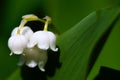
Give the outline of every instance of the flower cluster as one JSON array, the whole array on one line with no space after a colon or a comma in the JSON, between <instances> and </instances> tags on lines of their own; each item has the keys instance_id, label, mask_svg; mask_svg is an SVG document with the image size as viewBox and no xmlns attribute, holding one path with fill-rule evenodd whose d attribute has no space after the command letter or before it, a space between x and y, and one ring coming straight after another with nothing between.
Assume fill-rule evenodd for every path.
<instances>
[{"instance_id":1,"label":"flower cluster","mask_svg":"<svg viewBox=\"0 0 120 80\"><path fill-rule=\"evenodd\" d=\"M26 15L22 17L24 19L20 22L22 23L12 31L11 36L8 41L8 46L11 51L10 55L15 54L19 55L22 54L21 57L19 64L19 65L23 65L24 63L29 67L33 68L37 66L38 64L38 66L41 71L45 71L45 69L44 68L47 61L47 51L49 48L54 51L58 51L58 48L56 48L56 37L54 33L49 31L47 31L48 25L51 21L51 18L47 16L43 19L41 19L34 15L30 14L31 15ZM44 30L40 31L33 32L30 28L31 27L25 26L24 25L29 21L35 21L33 20L38 20L45 23Z\"/></svg>"}]
</instances>

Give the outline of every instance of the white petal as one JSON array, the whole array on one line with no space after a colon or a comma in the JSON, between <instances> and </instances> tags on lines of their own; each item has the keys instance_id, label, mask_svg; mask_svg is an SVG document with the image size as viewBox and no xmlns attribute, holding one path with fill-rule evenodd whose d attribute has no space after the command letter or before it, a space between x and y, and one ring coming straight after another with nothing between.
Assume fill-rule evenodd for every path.
<instances>
[{"instance_id":1,"label":"white petal","mask_svg":"<svg viewBox=\"0 0 120 80\"><path fill-rule=\"evenodd\" d=\"M21 65L22 63L22 66L25 61L26 63L26 65L31 68L35 68L33 67L37 66L37 62L38 64L38 66L41 71L45 71L44 67L47 61L47 51L46 50L42 50L35 46L36 47L30 48L25 48L24 52L25 56L23 55L22 54L23 58L24 59L21 59L19 64Z\"/></svg>"},{"instance_id":2,"label":"white petal","mask_svg":"<svg viewBox=\"0 0 120 80\"><path fill-rule=\"evenodd\" d=\"M49 31L48 32L49 39L50 43L50 46L51 50L56 51L58 51L58 48L56 48L56 38L55 34Z\"/></svg>"},{"instance_id":3,"label":"white petal","mask_svg":"<svg viewBox=\"0 0 120 80\"><path fill-rule=\"evenodd\" d=\"M47 33L48 32L40 31L39 31L37 35L39 38L38 40L37 38L38 43L38 47L41 49L46 50L49 48L49 39Z\"/></svg>"},{"instance_id":4,"label":"white petal","mask_svg":"<svg viewBox=\"0 0 120 80\"><path fill-rule=\"evenodd\" d=\"M22 53L24 49L25 48L26 48L27 43L27 39L22 35L18 35L14 36L11 36L8 41L8 47L10 48L11 52L13 52L15 54L22 54Z\"/></svg>"},{"instance_id":5,"label":"white petal","mask_svg":"<svg viewBox=\"0 0 120 80\"><path fill-rule=\"evenodd\" d=\"M48 43L44 41L40 41L42 42L38 42L38 48L39 48L43 50L47 50L49 47L49 43Z\"/></svg>"},{"instance_id":6,"label":"white petal","mask_svg":"<svg viewBox=\"0 0 120 80\"><path fill-rule=\"evenodd\" d=\"M45 68L45 63L42 61L38 63L38 66L40 70L44 72L45 71L44 66Z\"/></svg>"},{"instance_id":7,"label":"white petal","mask_svg":"<svg viewBox=\"0 0 120 80\"><path fill-rule=\"evenodd\" d=\"M29 61L31 62L27 62L26 65L31 68L33 68L37 66L37 63L34 61Z\"/></svg>"},{"instance_id":8,"label":"white petal","mask_svg":"<svg viewBox=\"0 0 120 80\"><path fill-rule=\"evenodd\" d=\"M33 31L27 26L25 26L21 31L22 36L23 35L28 39L33 35Z\"/></svg>"},{"instance_id":9,"label":"white petal","mask_svg":"<svg viewBox=\"0 0 120 80\"><path fill-rule=\"evenodd\" d=\"M30 37L28 44L27 43L27 48L33 48L37 43L36 35L35 37L34 34Z\"/></svg>"},{"instance_id":10,"label":"white petal","mask_svg":"<svg viewBox=\"0 0 120 80\"><path fill-rule=\"evenodd\" d=\"M13 52L12 52L8 55L12 56L13 54Z\"/></svg>"},{"instance_id":11,"label":"white petal","mask_svg":"<svg viewBox=\"0 0 120 80\"><path fill-rule=\"evenodd\" d=\"M17 27L13 29L11 33L11 37L12 36L18 35L17 34L18 27Z\"/></svg>"},{"instance_id":12,"label":"white petal","mask_svg":"<svg viewBox=\"0 0 120 80\"><path fill-rule=\"evenodd\" d=\"M24 35L27 39L29 39L33 33L33 31L27 26L25 26L21 29L20 34ZM14 28L11 34L11 36L13 36L17 35L18 27L17 27L15 28Z\"/></svg>"},{"instance_id":13,"label":"white petal","mask_svg":"<svg viewBox=\"0 0 120 80\"><path fill-rule=\"evenodd\" d=\"M30 43L28 43L35 46L35 42L39 48L45 50L47 50L49 47L49 39L47 33L48 32L42 31L38 31L36 32L32 35L30 39ZM28 45L28 47L29 47L29 46Z\"/></svg>"},{"instance_id":14,"label":"white petal","mask_svg":"<svg viewBox=\"0 0 120 80\"><path fill-rule=\"evenodd\" d=\"M39 67L40 70L44 72L45 72L45 69L41 67Z\"/></svg>"}]
</instances>

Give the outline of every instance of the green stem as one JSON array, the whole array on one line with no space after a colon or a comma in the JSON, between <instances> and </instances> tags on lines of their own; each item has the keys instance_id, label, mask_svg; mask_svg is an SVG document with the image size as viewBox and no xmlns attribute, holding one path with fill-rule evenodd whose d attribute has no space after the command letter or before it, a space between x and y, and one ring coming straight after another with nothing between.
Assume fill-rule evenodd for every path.
<instances>
[{"instance_id":1,"label":"green stem","mask_svg":"<svg viewBox=\"0 0 120 80\"><path fill-rule=\"evenodd\" d=\"M49 20L46 20L45 25L43 31L47 31L49 22Z\"/></svg>"},{"instance_id":2,"label":"green stem","mask_svg":"<svg viewBox=\"0 0 120 80\"><path fill-rule=\"evenodd\" d=\"M20 34L20 31L28 21L26 20L22 20L21 23L18 28L17 34Z\"/></svg>"}]
</instances>

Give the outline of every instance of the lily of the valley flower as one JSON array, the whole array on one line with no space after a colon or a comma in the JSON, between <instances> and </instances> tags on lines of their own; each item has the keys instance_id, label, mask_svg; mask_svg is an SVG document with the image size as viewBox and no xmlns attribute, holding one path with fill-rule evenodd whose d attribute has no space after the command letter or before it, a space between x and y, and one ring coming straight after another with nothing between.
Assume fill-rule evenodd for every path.
<instances>
[{"instance_id":1,"label":"lily of the valley flower","mask_svg":"<svg viewBox=\"0 0 120 80\"><path fill-rule=\"evenodd\" d=\"M56 38L55 34L49 31L47 31L48 25L51 21L51 18L47 16L43 19L46 19L45 26L44 25L44 30L42 31L38 31L34 33L31 37L27 47L30 48L34 47L35 45L39 46L37 47L43 50L46 50L50 48L50 49L54 51L58 51L58 48L56 48Z\"/></svg>"},{"instance_id":2,"label":"lily of the valley flower","mask_svg":"<svg viewBox=\"0 0 120 80\"><path fill-rule=\"evenodd\" d=\"M56 48L56 37L52 32L48 31L38 31L34 33L31 37L29 42L27 46L28 48L32 48L36 45L37 45L39 49L46 50L50 48L50 49L54 51L58 51L58 48Z\"/></svg>"},{"instance_id":3,"label":"lily of the valley flower","mask_svg":"<svg viewBox=\"0 0 120 80\"><path fill-rule=\"evenodd\" d=\"M24 49L25 47L26 49L27 42L28 42L25 36L21 35L14 35L16 36L11 36L8 41L8 47L10 48L11 52L10 56L11 55L14 53L15 54L22 54Z\"/></svg>"},{"instance_id":4,"label":"lily of the valley flower","mask_svg":"<svg viewBox=\"0 0 120 80\"><path fill-rule=\"evenodd\" d=\"M18 27L15 28L12 32L11 36L8 41L8 47L10 48L11 52L10 56L11 55L14 53L15 54L22 54L24 49L26 48L28 41L30 37L33 33L33 31L28 27L26 26L22 28L19 35L18 33L17 35Z\"/></svg>"},{"instance_id":5,"label":"lily of the valley flower","mask_svg":"<svg viewBox=\"0 0 120 80\"><path fill-rule=\"evenodd\" d=\"M21 22L20 26L15 28L12 32L11 35L11 36L8 41L8 47L10 48L11 52L12 53L17 54L23 54L25 55L21 55L21 59L20 60L19 65L23 65L25 63L28 67L33 68L37 66L38 64L38 66L41 71L45 71L45 69L44 68L47 61L47 51L49 48L54 51L58 51L58 48L56 48L56 38L55 34L49 31L47 31L48 25L51 21L51 18L47 16L43 19L46 19L46 21L38 18L37 16L33 15L26 15L22 17L24 19ZM44 30L42 31L38 31L34 33L33 32L28 26L24 26L28 21L32 21L33 20L38 20L42 22L45 22ZM13 54L9 54L11 55Z\"/></svg>"},{"instance_id":6,"label":"lily of the valley flower","mask_svg":"<svg viewBox=\"0 0 120 80\"><path fill-rule=\"evenodd\" d=\"M47 31L48 24L50 19L48 18L50 17L46 17L46 24L45 22L44 30L42 31L38 31L36 32L31 36L27 45L27 49L29 50L24 53L28 53L28 55L29 57L28 56L26 64L30 67L35 67L36 65L37 63L38 65L38 66L41 71L45 71L44 67L46 63L47 59L47 54L46 53L49 48L54 51L58 51L58 48L56 48L56 38L55 34L49 31ZM33 54L32 51L35 52L33 51L34 49L37 49L35 50L36 52L36 57L39 57L40 60L39 61L35 61L37 60L33 57L29 59L28 58L32 55L30 54ZM42 51L38 54L41 54L39 55L41 56L37 55L39 50ZM31 50L30 49L32 50L31 52L31 53L29 52L27 52ZM24 59L23 61L25 61Z\"/></svg>"},{"instance_id":7,"label":"lily of the valley flower","mask_svg":"<svg viewBox=\"0 0 120 80\"><path fill-rule=\"evenodd\" d=\"M33 32L29 26L25 26L20 30L20 34L19 35L24 35L29 41L29 39L33 33ZM13 36L18 35L17 32L19 27L17 27L14 29L13 30L11 34L11 36Z\"/></svg>"},{"instance_id":8,"label":"lily of the valley flower","mask_svg":"<svg viewBox=\"0 0 120 80\"><path fill-rule=\"evenodd\" d=\"M20 62L18 64L21 66L25 63L28 67L33 68L37 66L38 64L38 66L41 71L45 71L44 67L47 61L47 51L46 50L42 50L40 49L36 46L32 48L28 48L24 50L25 55L21 55Z\"/></svg>"}]
</instances>

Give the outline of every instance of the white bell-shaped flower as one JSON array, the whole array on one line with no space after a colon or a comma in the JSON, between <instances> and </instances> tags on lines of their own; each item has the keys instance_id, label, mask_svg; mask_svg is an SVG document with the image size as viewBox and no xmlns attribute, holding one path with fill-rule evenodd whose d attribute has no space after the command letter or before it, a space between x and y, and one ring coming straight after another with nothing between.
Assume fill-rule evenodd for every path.
<instances>
[{"instance_id":1,"label":"white bell-shaped flower","mask_svg":"<svg viewBox=\"0 0 120 80\"><path fill-rule=\"evenodd\" d=\"M30 38L30 37L33 33L33 32L30 27L26 26L25 26L20 30L20 34L23 35L28 39ZM18 27L14 28L11 34L11 36L18 35L17 33L18 29Z\"/></svg>"},{"instance_id":2,"label":"white bell-shaped flower","mask_svg":"<svg viewBox=\"0 0 120 80\"><path fill-rule=\"evenodd\" d=\"M29 42L27 46L29 48L33 48L36 44L38 47L39 48L43 50L47 50L49 48L54 51L58 51L58 48L56 48L56 38L55 34L49 31L38 31L34 33L31 37Z\"/></svg>"},{"instance_id":3,"label":"white bell-shaped flower","mask_svg":"<svg viewBox=\"0 0 120 80\"><path fill-rule=\"evenodd\" d=\"M33 68L37 66L38 64L38 66L41 71L45 71L44 67L47 61L47 51L45 50L41 50L36 46L32 48L26 48L24 51L24 55L21 55L21 58L19 63L17 64L22 65L25 63L28 67Z\"/></svg>"},{"instance_id":4,"label":"white bell-shaped flower","mask_svg":"<svg viewBox=\"0 0 120 80\"><path fill-rule=\"evenodd\" d=\"M17 54L22 54L24 49L25 49L28 41L25 36L21 35L14 35L16 36L11 36L8 41L8 47L10 48L11 52L12 53ZM11 55L12 55L13 54L11 54Z\"/></svg>"},{"instance_id":5,"label":"white bell-shaped flower","mask_svg":"<svg viewBox=\"0 0 120 80\"><path fill-rule=\"evenodd\" d=\"M33 33L33 31L27 26L23 27L20 31L20 34L16 33L18 32L18 27L14 28L11 34L11 36L8 41L8 47L10 48L11 52L12 53L17 54L22 54L23 51L26 47L30 37ZM9 54L11 55L13 54Z\"/></svg>"},{"instance_id":6,"label":"white bell-shaped flower","mask_svg":"<svg viewBox=\"0 0 120 80\"><path fill-rule=\"evenodd\" d=\"M8 41L8 47L10 48L11 52L12 53L17 54L24 54L20 56L22 57L21 58L19 64L19 65L23 65L25 63L28 67L33 68L37 66L38 64L38 66L41 71L45 71L44 67L45 67L47 60L48 56L47 55L47 49L49 49L49 48L54 51L58 51L58 48L56 48L56 38L55 34L47 30L48 26L51 22L51 18L47 16L44 19L44 20L38 18L37 16L33 15L26 15L22 17L23 19L20 24L19 27L17 27L12 31L11 36ZM46 24L45 25L43 31L38 31L34 33L33 32L28 26L23 26L29 21L35 21L33 20L37 20L42 22ZM11 55L13 54L9 54Z\"/></svg>"}]
</instances>

